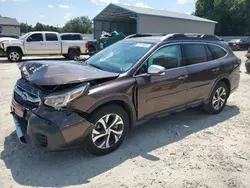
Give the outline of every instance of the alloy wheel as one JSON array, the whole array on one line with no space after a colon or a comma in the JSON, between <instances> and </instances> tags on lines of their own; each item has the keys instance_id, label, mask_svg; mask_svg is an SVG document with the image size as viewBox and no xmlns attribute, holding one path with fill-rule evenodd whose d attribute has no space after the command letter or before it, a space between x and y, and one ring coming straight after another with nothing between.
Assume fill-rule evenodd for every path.
<instances>
[{"instance_id":1,"label":"alloy wheel","mask_svg":"<svg viewBox=\"0 0 250 188\"><path fill-rule=\"evenodd\" d=\"M12 61L16 61L19 60L20 56L19 53L15 52L11 52L9 55L9 56Z\"/></svg>"},{"instance_id":2,"label":"alloy wheel","mask_svg":"<svg viewBox=\"0 0 250 188\"><path fill-rule=\"evenodd\" d=\"M227 97L227 93L225 88L223 87L219 87L214 94L212 104L213 104L213 108L216 110L220 110L224 105L226 101Z\"/></svg>"},{"instance_id":3,"label":"alloy wheel","mask_svg":"<svg viewBox=\"0 0 250 188\"><path fill-rule=\"evenodd\" d=\"M122 119L119 115L115 114L107 114L99 119L95 125L95 127L92 132L92 141L96 147L100 148L101 149L107 149L115 145L120 139L123 133L124 129L124 123Z\"/></svg>"}]
</instances>

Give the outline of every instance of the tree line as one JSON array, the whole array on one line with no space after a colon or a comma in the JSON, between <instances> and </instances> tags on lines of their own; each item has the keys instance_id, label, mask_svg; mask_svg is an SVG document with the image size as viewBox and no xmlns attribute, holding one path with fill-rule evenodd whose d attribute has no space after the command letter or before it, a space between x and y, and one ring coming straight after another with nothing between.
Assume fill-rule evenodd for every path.
<instances>
[{"instance_id":1,"label":"tree line","mask_svg":"<svg viewBox=\"0 0 250 188\"><path fill-rule=\"evenodd\" d=\"M216 26L215 34L222 36L249 36L250 34L250 0L197 0L196 5L195 15L201 17L217 21L218 23Z\"/></svg>"},{"instance_id":2,"label":"tree line","mask_svg":"<svg viewBox=\"0 0 250 188\"><path fill-rule=\"evenodd\" d=\"M55 27L57 26L48 25L37 22L35 26L29 25L26 23L20 23L21 34L22 33L26 33L32 31L52 31L61 33L62 32L68 32L83 33L87 34L88 33L92 33L92 22L87 16L83 16L81 17L77 17L66 22L64 26L62 27Z\"/></svg>"}]
</instances>

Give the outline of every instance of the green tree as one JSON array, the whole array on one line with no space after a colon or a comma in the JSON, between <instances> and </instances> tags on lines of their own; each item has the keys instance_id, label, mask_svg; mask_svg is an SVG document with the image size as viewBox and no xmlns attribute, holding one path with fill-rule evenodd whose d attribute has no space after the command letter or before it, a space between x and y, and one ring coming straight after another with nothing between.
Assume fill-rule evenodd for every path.
<instances>
[{"instance_id":1,"label":"green tree","mask_svg":"<svg viewBox=\"0 0 250 188\"><path fill-rule=\"evenodd\" d=\"M216 27L216 34L221 35L245 35L249 34L250 24L250 20L249 22L250 16L249 10L250 6L250 1L248 0L197 0L196 5L195 15L201 17L213 20L218 21L218 23Z\"/></svg>"},{"instance_id":2,"label":"green tree","mask_svg":"<svg viewBox=\"0 0 250 188\"><path fill-rule=\"evenodd\" d=\"M20 27L21 33L26 33L32 31L33 27L32 29L32 25L28 25L27 23L20 23Z\"/></svg>"},{"instance_id":3,"label":"green tree","mask_svg":"<svg viewBox=\"0 0 250 188\"><path fill-rule=\"evenodd\" d=\"M86 33L92 33L92 23L88 16L83 16L81 17L77 17L71 20L66 23L62 30L64 31L62 32L69 32Z\"/></svg>"}]
</instances>

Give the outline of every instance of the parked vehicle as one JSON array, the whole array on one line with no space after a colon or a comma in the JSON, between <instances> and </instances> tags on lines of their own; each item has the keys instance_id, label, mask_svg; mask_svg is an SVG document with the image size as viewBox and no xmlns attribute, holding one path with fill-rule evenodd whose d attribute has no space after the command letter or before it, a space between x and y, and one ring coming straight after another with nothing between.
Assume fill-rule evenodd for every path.
<instances>
[{"instance_id":1,"label":"parked vehicle","mask_svg":"<svg viewBox=\"0 0 250 188\"><path fill-rule=\"evenodd\" d=\"M250 38L246 39L234 39L229 41L228 43L232 50L238 51L239 50L247 50L250 46Z\"/></svg>"},{"instance_id":2,"label":"parked vehicle","mask_svg":"<svg viewBox=\"0 0 250 188\"><path fill-rule=\"evenodd\" d=\"M0 50L1 52L6 53L8 60L14 62L19 61L21 60L23 56L38 55L63 55L70 59L73 59L78 56L87 52L86 45L87 41L81 40L61 40L61 38L59 34L55 32L30 32L16 40L14 40L4 41L0 43Z\"/></svg>"},{"instance_id":3,"label":"parked vehicle","mask_svg":"<svg viewBox=\"0 0 250 188\"><path fill-rule=\"evenodd\" d=\"M103 31L101 36L100 39L96 40L89 40L88 43L88 49L89 55L93 55L98 52L107 47L119 41L124 39L126 37L122 32L118 33L117 31L113 31L112 33L108 33Z\"/></svg>"},{"instance_id":4,"label":"parked vehicle","mask_svg":"<svg viewBox=\"0 0 250 188\"><path fill-rule=\"evenodd\" d=\"M18 35L14 34L4 33L0 33L0 38L7 38L5 37L10 38L18 39L20 37Z\"/></svg>"},{"instance_id":5,"label":"parked vehicle","mask_svg":"<svg viewBox=\"0 0 250 188\"><path fill-rule=\"evenodd\" d=\"M119 147L130 130L139 123L169 113L181 111L191 107L203 106L204 110L210 114L218 114L223 110L231 93L238 88L240 77L239 71L241 62L233 53L226 43L207 35L196 37L180 34L172 34L162 37L138 37L128 38L106 48L81 64L77 63L54 61L37 61L23 63L20 67L22 78L17 81L14 91L11 109L16 127L17 135L22 143L31 143L38 147L48 150L58 150L75 147L83 146L90 152L96 155L103 155L111 152Z\"/></svg>"},{"instance_id":6,"label":"parked vehicle","mask_svg":"<svg viewBox=\"0 0 250 188\"><path fill-rule=\"evenodd\" d=\"M245 65L247 72L250 73L250 49L249 47L247 54L246 55L247 59Z\"/></svg>"},{"instance_id":7,"label":"parked vehicle","mask_svg":"<svg viewBox=\"0 0 250 188\"><path fill-rule=\"evenodd\" d=\"M12 34L0 33L0 43L4 41L17 40L19 37L16 35ZM6 53L4 51L0 50L0 57L2 57L6 56Z\"/></svg>"}]
</instances>

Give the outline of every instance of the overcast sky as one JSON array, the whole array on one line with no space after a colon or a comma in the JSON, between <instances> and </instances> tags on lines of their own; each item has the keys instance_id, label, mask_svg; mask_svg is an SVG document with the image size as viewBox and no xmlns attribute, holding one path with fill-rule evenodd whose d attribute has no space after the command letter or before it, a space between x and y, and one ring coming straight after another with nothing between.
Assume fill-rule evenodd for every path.
<instances>
[{"instance_id":1,"label":"overcast sky","mask_svg":"<svg viewBox=\"0 0 250 188\"><path fill-rule=\"evenodd\" d=\"M157 9L164 9L177 12L190 13L194 12L195 6L195 0L132 0L0 0L0 15L10 17L16 18L20 22L26 22L33 25L37 22L40 22L46 24L58 26L63 26L66 21L78 16L88 16L92 19L94 17L103 9L110 3L116 3L134 5L134 6L149 7Z\"/></svg>"}]
</instances>

